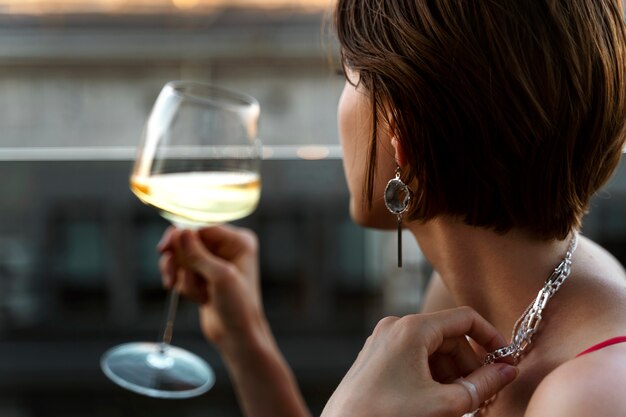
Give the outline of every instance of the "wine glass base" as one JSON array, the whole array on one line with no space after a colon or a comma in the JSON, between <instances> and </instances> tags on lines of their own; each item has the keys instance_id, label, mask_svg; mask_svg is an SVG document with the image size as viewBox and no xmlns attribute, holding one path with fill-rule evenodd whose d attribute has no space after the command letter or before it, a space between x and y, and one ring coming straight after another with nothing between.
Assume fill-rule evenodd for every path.
<instances>
[{"instance_id":1,"label":"wine glass base","mask_svg":"<svg viewBox=\"0 0 626 417\"><path fill-rule=\"evenodd\" d=\"M167 344L161 351L162 344L156 343L128 343L111 348L101 357L101 367L106 376L120 386L140 394L152 397L178 399L194 397L203 394L211 388L215 381L214 372L204 360L185 350Z\"/></svg>"}]
</instances>

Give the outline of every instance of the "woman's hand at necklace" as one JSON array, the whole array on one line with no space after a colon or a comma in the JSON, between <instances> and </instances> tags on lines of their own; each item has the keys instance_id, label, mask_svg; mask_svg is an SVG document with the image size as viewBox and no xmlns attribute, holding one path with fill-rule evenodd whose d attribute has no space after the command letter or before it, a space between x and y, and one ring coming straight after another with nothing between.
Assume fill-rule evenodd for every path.
<instances>
[{"instance_id":1,"label":"woman's hand at necklace","mask_svg":"<svg viewBox=\"0 0 626 417\"><path fill-rule=\"evenodd\" d=\"M459 417L474 410L516 378L517 369L509 364L501 363L482 366L482 358L475 353L467 339L469 337L487 351L492 351L507 344L495 328L468 306L431 314L411 315L400 318L388 317L380 321L350 369L326 405L321 417L344 417L348 416L369 417L391 416L398 417Z\"/></svg>"}]
</instances>

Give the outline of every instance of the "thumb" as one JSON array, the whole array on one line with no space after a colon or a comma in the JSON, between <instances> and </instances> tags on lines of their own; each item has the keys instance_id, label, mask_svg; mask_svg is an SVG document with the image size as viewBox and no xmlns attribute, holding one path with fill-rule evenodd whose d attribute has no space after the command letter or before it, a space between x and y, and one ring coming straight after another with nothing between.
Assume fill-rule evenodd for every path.
<instances>
[{"instance_id":1,"label":"thumb","mask_svg":"<svg viewBox=\"0 0 626 417\"><path fill-rule=\"evenodd\" d=\"M459 398L459 407L462 413L472 412L478 408L483 403L491 398L517 377L518 371L516 367L505 363L496 363L484 366L477 369L466 377L456 380L453 386L458 386L459 394L456 398Z\"/></svg>"}]
</instances>

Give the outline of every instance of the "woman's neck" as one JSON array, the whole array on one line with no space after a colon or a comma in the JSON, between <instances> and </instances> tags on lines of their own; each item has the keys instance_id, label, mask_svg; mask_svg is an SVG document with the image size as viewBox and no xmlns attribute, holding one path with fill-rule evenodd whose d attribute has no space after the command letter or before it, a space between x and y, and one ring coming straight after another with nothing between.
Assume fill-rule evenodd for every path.
<instances>
[{"instance_id":1,"label":"woman's neck","mask_svg":"<svg viewBox=\"0 0 626 417\"><path fill-rule=\"evenodd\" d=\"M450 218L439 218L424 224L412 223L408 227L413 233L426 257L441 276L457 305L467 305L472 307L495 326L506 337L510 334L516 320L522 315L529 303L533 301L546 279L563 258L567 250L570 237L564 241L550 240L541 240L516 229L503 235L483 228L471 227Z\"/></svg>"}]
</instances>

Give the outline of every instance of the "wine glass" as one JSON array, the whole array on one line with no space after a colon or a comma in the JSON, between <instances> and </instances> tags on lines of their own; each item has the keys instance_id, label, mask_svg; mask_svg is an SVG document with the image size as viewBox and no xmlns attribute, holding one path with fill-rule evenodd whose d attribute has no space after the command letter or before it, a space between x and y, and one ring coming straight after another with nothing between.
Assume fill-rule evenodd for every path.
<instances>
[{"instance_id":1,"label":"wine glass","mask_svg":"<svg viewBox=\"0 0 626 417\"><path fill-rule=\"evenodd\" d=\"M195 228L219 224L245 217L254 211L260 198L260 163L262 148L256 132L260 109L258 102L252 97L201 83L188 81L173 81L164 86L154 105L146 124L130 179L131 191L144 203L158 209L161 215L179 228ZM196 355L170 344L178 301L178 293L175 289L170 292L165 325L161 339L153 343L141 342L123 344L109 349L101 359L102 370L113 381L124 388L149 396L163 398L186 398L199 395L210 389L214 382L214 373L208 364Z\"/></svg>"}]
</instances>

